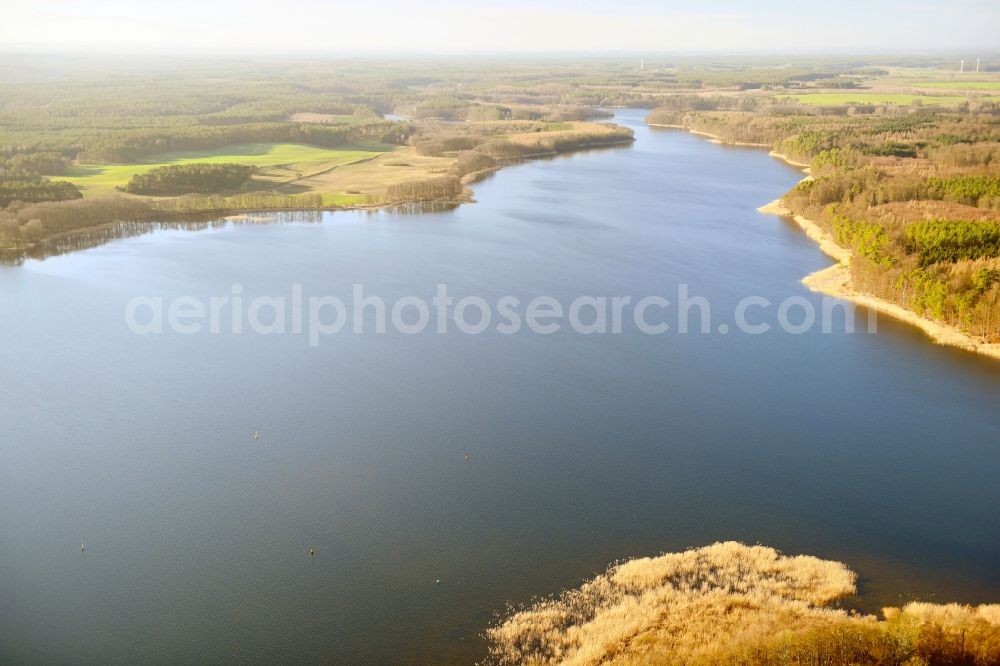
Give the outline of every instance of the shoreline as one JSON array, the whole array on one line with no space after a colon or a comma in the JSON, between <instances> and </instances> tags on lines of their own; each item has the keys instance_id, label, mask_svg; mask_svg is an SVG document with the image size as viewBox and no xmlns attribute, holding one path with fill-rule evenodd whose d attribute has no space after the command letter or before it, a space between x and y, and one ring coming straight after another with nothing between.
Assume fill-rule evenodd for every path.
<instances>
[{"instance_id":1,"label":"shoreline","mask_svg":"<svg viewBox=\"0 0 1000 666\"><path fill-rule=\"evenodd\" d=\"M757 142L726 141L716 134L700 130L696 130L680 124L671 124L647 123L647 126L654 127L676 129L680 129L705 138L711 143L722 145L745 147L764 148L770 148L772 144ZM809 165L802 165L807 167Z\"/></svg>"},{"instance_id":2,"label":"shoreline","mask_svg":"<svg viewBox=\"0 0 1000 666\"><path fill-rule=\"evenodd\" d=\"M10 264L32 258L31 253L41 249L49 244L76 237L84 237L125 224L180 225L185 222L218 220L233 221L251 215L293 213L390 210L394 207L410 205L431 204L460 205L466 203L475 203L474 192L469 186L506 167L536 159L542 159L589 150L625 146L634 143L634 135L624 138L591 141L563 151L552 150L526 154L499 163L494 166L466 174L459 178L464 190L460 195L454 197L337 205L293 209L281 208L239 209L225 208L214 210L185 212L161 211L147 219L121 220L111 220L78 228L58 232L21 245L0 246L0 265L5 257ZM336 166L320 173L326 173L340 167L371 161L383 155L376 155ZM288 182L293 183L303 178L299 178Z\"/></svg>"},{"instance_id":3,"label":"shoreline","mask_svg":"<svg viewBox=\"0 0 1000 666\"><path fill-rule=\"evenodd\" d=\"M629 145L635 142L634 136L626 138L614 139L602 141L598 140L580 144L567 151L549 150L528 153L511 158L506 158L502 163L498 165L497 170L502 167L533 159L539 159L555 157L589 150Z\"/></svg>"},{"instance_id":4,"label":"shoreline","mask_svg":"<svg viewBox=\"0 0 1000 666\"><path fill-rule=\"evenodd\" d=\"M927 602L900 598L867 613L845 608L842 601L858 597L858 574L842 562L808 555L789 555L771 547L727 541L682 551L616 561L605 572L553 596L533 598L526 607L512 607L485 631L493 655L502 657L502 663L627 665L668 663L731 664L818 663L842 663L844 653L861 657L855 663L884 663L885 644L912 646L919 663L957 663L952 661L927 661L923 658L946 654L941 646L951 645L956 658L973 654L972 649L994 649L1000 634L999 606L988 602L979 604ZM788 642L789 631L801 637ZM923 657L917 654L917 645L923 645Z\"/></svg>"},{"instance_id":5,"label":"shoreline","mask_svg":"<svg viewBox=\"0 0 1000 666\"><path fill-rule=\"evenodd\" d=\"M850 267L854 252L839 245L830 234L813 221L795 213L784 204L784 199L780 197L756 209L762 213L791 218L822 251L837 262L833 265L816 271L802 278L801 283L812 291L851 302L871 309L921 329L936 344L951 346L1000 360L1000 343L986 343L954 326L929 319L888 300L862 292L854 287ZM413 203L429 203L425 200L412 202L387 202L289 210L279 209L251 210L224 210L200 213L194 216L210 215L212 219L231 220L252 214L295 212L317 212L359 210L374 210ZM0 252L11 255L18 254L22 260L30 257L30 252L48 243L76 236L82 236L123 223L115 221L58 233L23 246L3 247ZM757 148L771 148L770 144L750 142L726 142L718 135L677 124L647 123L647 126L683 130L704 138L713 144ZM506 164L499 165L467 174L461 178L462 185L468 186L502 169ZM771 149L767 154L801 170L806 174L803 180L811 179L809 165ZM626 140L593 143L577 147L571 151L620 145L634 142L634 137ZM173 216L166 214L162 220L148 220L149 225L181 223L186 215ZM521 156L513 163L562 154L556 150ZM463 195L447 202L457 204L473 202L471 190L466 186ZM361 162L375 158L365 158Z\"/></svg>"},{"instance_id":6,"label":"shoreline","mask_svg":"<svg viewBox=\"0 0 1000 666\"><path fill-rule=\"evenodd\" d=\"M758 208L757 212L791 218L809 238L815 242L822 251L838 263L816 271L802 278L801 283L814 292L841 299L873 310L920 329L935 344L954 347L1000 361L1000 343L987 343L963 331L955 326L929 319L888 300L862 292L854 287L850 267L854 252L837 243L831 235L812 220L795 213L784 204L784 198L780 197ZM717 135L676 124L664 124L646 123L652 127L680 129L705 138L712 143L724 145L771 148L769 144L746 142L727 142ZM811 180L810 165L793 159L770 148L768 155L801 170L805 175L804 180Z\"/></svg>"},{"instance_id":7,"label":"shoreline","mask_svg":"<svg viewBox=\"0 0 1000 666\"><path fill-rule=\"evenodd\" d=\"M795 213L785 206L783 199L779 198L759 208L757 212L791 218L808 237L818 244L819 249L838 263L816 271L802 278L801 283L812 291L860 305L918 328L935 344L954 347L995 359L1000 361L1000 343L986 343L954 326L929 319L888 300L862 292L854 287L850 266L853 256L852 251L839 245L830 234L813 221ZM792 162L772 151L773 156Z\"/></svg>"}]
</instances>

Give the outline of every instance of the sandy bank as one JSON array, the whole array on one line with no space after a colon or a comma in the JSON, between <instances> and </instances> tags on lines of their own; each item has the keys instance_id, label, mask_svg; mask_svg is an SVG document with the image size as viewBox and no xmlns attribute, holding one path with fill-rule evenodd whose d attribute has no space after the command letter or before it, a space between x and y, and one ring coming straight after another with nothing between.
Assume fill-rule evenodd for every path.
<instances>
[{"instance_id":1,"label":"sandy bank","mask_svg":"<svg viewBox=\"0 0 1000 666\"><path fill-rule=\"evenodd\" d=\"M851 251L837 244L831 235L814 222L800 215L795 215L779 199L757 209L763 213L791 217L808 236L817 243L822 251L837 261L835 265L815 272L803 278L802 283L812 291L848 301L893 317L923 330L935 343L957 347L994 358L1000 359L1000 343L985 343L952 326L923 317L893 302L858 291L853 285L850 265L853 255Z\"/></svg>"},{"instance_id":2,"label":"sandy bank","mask_svg":"<svg viewBox=\"0 0 1000 666\"><path fill-rule=\"evenodd\" d=\"M811 173L810 165L793 159L786 155L770 149L769 156L782 160L790 165L801 169L804 173L809 174Z\"/></svg>"},{"instance_id":3,"label":"sandy bank","mask_svg":"<svg viewBox=\"0 0 1000 666\"><path fill-rule=\"evenodd\" d=\"M839 245L830 234L813 221L793 213L780 198L757 209L763 213L791 217L808 236L817 243L822 251L839 263L806 276L801 282L811 290L829 296L845 300L893 317L921 329L936 343L956 347L1000 360L1000 343L986 343L968 334L956 327L929 319L890 301L861 292L854 287L850 267L853 255L852 251ZM809 164L795 160L786 155L770 150L769 155L802 170L806 175L804 180L811 179ZM650 124L651 126L684 129L694 134L708 138L713 143L726 143L717 135L688 128L682 125ZM738 145L770 147L766 144L731 142L727 145Z\"/></svg>"}]
</instances>

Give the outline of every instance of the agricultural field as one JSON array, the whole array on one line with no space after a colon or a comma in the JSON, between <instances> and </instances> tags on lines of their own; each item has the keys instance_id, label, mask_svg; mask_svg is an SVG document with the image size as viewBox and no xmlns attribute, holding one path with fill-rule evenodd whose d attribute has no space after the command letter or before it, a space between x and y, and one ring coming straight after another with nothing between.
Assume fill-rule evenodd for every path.
<instances>
[{"instance_id":1,"label":"agricultural field","mask_svg":"<svg viewBox=\"0 0 1000 666\"><path fill-rule=\"evenodd\" d=\"M66 180L79 186L85 197L107 194L124 185L134 176L162 166L201 163L231 163L263 167L254 178L270 188L313 174L320 173L336 167L377 156L398 147L384 144L358 144L335 148L327 148L302 144L276 143L272 144L242 144L210 150L167 153L151 156L148 160L138 164L104 165L84 164L71 167L67 176L59 176L59 180Z\"/></svg>"},{"instance_id":2,"label":"agricultural field","mask_svg":"<svg viewBox=\"0 0 1000 666\"><path fill-rule=\"evenodd\" d=\"M920 104L935 105L957 104L966 101L967 97L956 95L928 95L874 92L848 92L846 93L810 93L790 95L782 95L782 99L794 99L804 104L823 106L829 106L853 104L893 104L901 106L910 106L918 99ZM989 101L996 101L1000 98L989 97Z\"/></svg>"},{"instance_id":3,"label":"agricultural field","mask_svg":"<svg viewBox=\"0 0 1000 666\"><path fill-rule=\"evenodd\" d=\"M353 165L348 169L335 169L300 178L283 189L296 192L318 192L323 194L323 204L345 206L365 203L371 197L377 200L389 186L447 173L455 161L452 157L419 155L413 147L404 147L391 154L382 155L374 159Z\"/></svg>"},{"instance_id":4,"label":"agricultural field","mask_svg":"<svg viewBox=\"0 0 1000 666\"><path fill-rule=\"evenodd\" d=\"M955 89L958 90L995 90L1000 91L1000 80L988 81L936 81L916 83L914 85L926 88Z\"/></svg>"}]
</instances>

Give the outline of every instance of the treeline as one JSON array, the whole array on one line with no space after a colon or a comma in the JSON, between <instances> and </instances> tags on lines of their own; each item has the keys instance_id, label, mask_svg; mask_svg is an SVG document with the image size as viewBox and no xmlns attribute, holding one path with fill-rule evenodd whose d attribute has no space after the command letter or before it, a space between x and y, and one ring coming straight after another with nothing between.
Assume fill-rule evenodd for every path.
<instances>
[{"instance_id":1,"label":"treeline","mask_svg":"<svg viewBox=\"0 0 1000 666\"><path fill-rule=\"evenodd\" d=\"M571 124L546 121L527 121L510 119L498 121L485 121L473 123L433 124L422 126L419 133L412 138L411 142L419 154L430 156L443 156L465 150L471 150L493 139L506 138L513 134L549 131L556 128L563 129L572 128Z\"/></svg>"},{"instance_id":2,"label":"treeline","mask_svg":"<svg viewBox=\"0 0 1000 666\"><path fill-rule=\"evenodd\" d=\"M842 247L853 249L857 255L866 259L874 265L885 268L891 267L897 260L890 252L891 240L886 229L883 225L862 220L852 220L846 216L834 215L833 224L833 236Z\"/></svg>"},{"instance_id":3,"label":"treeline","mask_svg":"<svg viewBox=\"0 0 1000 666\"><path fill-rule=\"evenodd\" d=\"M4 208L17 201L28 203L58 201L81 198L82 196L77 185L64 181L49 181L38 177L30 178L24 178L0 176L0 208Z\"/></svg>"},{"instance_id":4,"label":"treeline","mask_svg":"<svg viewBox=\"0 0 1000 666\"><path fill-rule=\"evenodd\" d=\"M960 327L989 341L997 341L1000 328L1000 267L971 264L956 264L950 267L920 267L894 272L888 296L918 314Z\"/></svg>"},{"instance_id":5,"label":"treeline","mask_svg":"<svg viewBox=\"0 0 1000 666\"><path fill-rule=\"evenodd\" d=\"M690 94L668 94L657 99L658 107L652 111L646 121L653 124L676 124L671 120L664 120L673 117L678 112L725 110L750 111L756 109L761 104L761 100L756 97L726 95Z\"/></svg>"},{"instance_id":6,"label":"treeline","mask_svg":"<svg viewBox=\"0 0 1000 666\"><path fill-rule=\"evenodd\" d=\"M398 144L404 143L412 131L409 125L388 121L373 122L331 126L318 124L282 123L265 123L241 125L204 126L182 127L167 131L131 130L104 133L84 139L80 152L75 156L78 161L88 163L102 163L131 162L150 154L179 151L211 149L239 143L303 143L332 148L359 141L373 141Z\"/></svg>"},{"instance_id":7,"label":"treeline","mask_svg":"<svg viewBox=\"0 0 1000 666\"><path fill-rule=\"evenodd\" d=\"M1000 220L927 219L907 221L905 217L911 210L891 208L900 204L870 207L831 204L820 212L809 212L811 218L828 227L839 244L854 251L855 259L851 264L854 286L862 291L899 304L917 313L961 328L988 341L1000 341ZM867 215L869 219L847 216L841 210L850 210L853 215ZM789 202L793 210L806 211L802 207Z\"/></svg>"},{"instance_id":8,"label":"treeline","mask_svg":"<svg viewBox=\"0 0 1000 666\"><path fill-rule=\"evenodd\" d=\"M418 140L413 144L418 154L428 156L441 156L451 152L469 150L484 142L484 137L479 135L453 135L449 136L435 136Z\"/></svg>"},{"instance_id":9,"label":"treeline","mask_svg":"<svg viewBox=\"0 0 1000 666\"><path fill-rule=\"evenodd\" d=\"M499 159L521 158L553 154L594 147L618 145L634 141L633 131L625 127L595 123L571 123L562 131L541 131L513 134L508 137L496 138L477 146L478 150L492 157Z\"/></svg>"},{"instance_id":10,"label":"treeline","mask_svg":"<svg viewBox=\"0 0 1000 666\"><path fill-rule=\"evenodd\" d=\"M106 129L92 130L84 128L32 135L15 144L0 145L0 170L51 175L63 174L73 160L83 163L129 163L150 155L167 152L213 149L240 143L303 143L331 148L358 142L376 142L403 145L415 130L411 124L378 119L369 121L330 125L307 123L280 122L225 125L193 125L163 128Z\"/></svg>"},{"instance_id":11,"label":"treeline","mask_svg":"<svg viewBox=\"0 0 1000 666\"><path fill-rule=\"evenodd\" d=\"M465 150L457 152L456 160L451 170L454 175L460 178L466 175L496 168L498 164L495 159L481 152L472 150Z\"/></svg>"},{"instance_id":12,"label":"treeline","mask_svg":"<svg viewBox=\"0 0 1000 666\"><path fill-rule=\"evenodd\" d=\"M132 177L122 191L134 194L164 196L194 193L209 193L235 190L247 183L255 169L251 166L228 163L194 163L158 167Z\"/></svg>"},{"instance_id":13,"label":"treeline","mask_svg":"<svg viewBox=\"0 0 1000 666\"><path fill-rule=\"evenodd\" d=\"M419 103L400 107L399 111L414 118L431 118L456 122L460 121L469 122L519 121L553 122L582 121L594 118L611 117L611 113L596 109L592 106L553 100L548 102L532 99L530 103L523 103L523 99L516 96L499 96L508 100L503 103L484 103L478 99L440 98Z\"/></svg>"},{"instance_id":14,"label":"treeline","mask_svg":"<svg viewBox=\"0 0 1000 666\"><path fill-rule=\"evenodd\" d=\"M468 126L447 126L416 140L413 144L420 155L440 156L461 151L475 150L490 157L498 159L509 159L571 151L583 148L627 143L634 140L633 132L628 128L609 124L578 122L526 122L511 121Z\"/></svg>"},{"instance_id":15,"label":"treeline","mask_svg":"<svg viewBox=\"0 0 1000 666\"><path fill-rule=\"evenodd\" d=\"M853 250L855 257L851 267L855 288L899 304L917 313L961 328L988 341L1000 341L1000 224L989 211L941 201L921 199L927 194L926 178L916 177L910 185L882 177L876 169L868 167L801 183L784 198L788 207L828 228L839 244ZM974 219L924 218L935 211L956 215L965 214Z\"/></svg>"},{"instance_id":16,"label":"treeline","mask_svg":"<svg viewBox=\"0 0 1000 666\"><path fill-rule=\"evenodd\" d=\"M900 171L893 173L882 171L871 165L826 169L830 164L826 156L836 154L836 151L825 151L812 161L814 173L823 174L813 179L804 181L798 184L788 196L792 199L813 206L823 206L834 203L850 204L858 201L874 206L896 202L925 201L946 201L983 209L1000 210L1000 176L983 175L923 176L917 171Z\"/></svg>"},{"instance_id":17,"label":"treeline","mask_svg":"<svg viewBox=\"0 0 1000 666\"><path fill-rule=\"evenodd\" d=\"M386 202L413 201L426 201L458 198L463 192L463 186L457 177L453 175L447 175L403 182L391 185L386 190L385 196Z\"/></svg>"},{"instance_id":18,"label":"treeline","mask_svg":"<svg viewBox=\"0 0 1000 666\"><path fill-rule=\"evenodd\" d=\"M0 176L6 175L15 176L64 175L70 166L70 159L64 155L54 151L42 151L26 153L13 153L8 156L0 154Z\"/></svg>"},{"instance_id":19,"label":"treeline","mask_svg":"<svg viewBox=\"0 0 1000 666\"><path fill-rule=\"evenodd\" d=\"M204 214L225 214L238 212L316 210L323 208L322 195L317 193L289 194L266 192L250 192L229 196L222 195L181 197L155 200L121 196L11 206L0 212L0 249L19 249L58 235L99 227L111 223L162 221L165 217Z\"/></svg>"},{"instance_id":20,"label":"treeline","mask_svg":"<svg viewBox=\"0 0 1000 666\"><path fill-rule=\"evenodd\" d=\"M933 177L927 179L928 197L983 207L993 207L1000 208L1000 175L964 175L945 178Z\"/></svg>"},{"instance_id":21,"label":"treeline","mask_svg":"<svg viewBox=\"0 0 1000 666\"><path fill-rule=\"evenodd\" d=\"M883 268L890 268L901 259L898 254L915 256L921 269L937 263L951 263L1000 257L1000 224L992 222L935 219L912 222L901 226L901 235L895 243L890 237L886 226L881 223L857 220L831 212L833 236L841 246L854 249L856 254Z\"/></svg>"},{"instance_id":22,"label":"treeline","mask_svg":"<svg viewBox=\"0 0 1000 666\"><path fill-rule=\"evenodd\" d=\"M996 257L1000 256L1000 224L996 223L955 220L924 220L907 225L904 230L905 249L908 253L917 255L922 267L941 262L955 262Z\"/></svg>"},{"instance_id":23,"label":"treeline","mask_svg":"<svg viewBox=\"0 0 1000 666\"><path fill-rule=\"evenodd\" d=\"M977 166L1000 162L1000 122L990 114L956 114L941 110L886 107L872 108L870 113L850 114L848 107L838 107L834 115L827 109L776 104L761 107L757 110L693 110L689 107L712 104L713 97L705 102L692 100L702 96L684 95L678 105L656 108L645 118L648 124L676 125L713 134L730 143L759 143L772 146L776 151L798 160L808 162L823 151L849 148L866 155L909 158L926 157L944 165ZM732 98L727 98L730 106L736 105Z\"/></svg>"},{"instance_id":24,"label":"treeline","mask_svg":"<svg viewBox=\"0 0 1000 666\"><path fill-rule=\"evenodd\" d=\"M217 195L198 197L180 197L153 201L149 204L154 211L178 214L247 211L286 211L317 210L323 208L323 196L318 193L286 194L271 192L248 192L229 196Z\"/></svg>"},{"instance_id":25,"label":"treeline","mask_svg":"<svg viewBox=\"0 0 1000 666\"><path fill-rule=\"evenodd\" d=\"M97 226L116 221L131 221L155 219L154 212L145 200L120 196L95 199L85 199L74 201L48 202L10 207L0 212L0 243L7 248L18 248L54 235Z\"/></svg>"},{"instance_id":26,"label":"treeline","mask_svg":"<svg viewBox=\"0 0 1000 666\"><path fill-rule=\"evenodd\" d=\"M787 125L788 119L781 116L747 111L707 112L694 112L671 108L656 108L646 118L647 124L679 126L719 136L724 141L732 143L756 143L770 145L781 137L787 136L793 131Z\"/></svg>"},{"instance_id":27,"label":"treeline","mask_svg":"<svg viewBox=\"0 0 1000 666\"><path fill-rule=\"evenodd\" d=\"M324 101L304 99L297 97L284 97L276 99L256 100L235 104L224 110L197 117L198 123L206 125L226 125L281 121L286 120L294 113L311 113L339 117L339 122L346 123L357 121L370 121L379 119L379 113L369 106L336 101Z\"/></svg>"},{"instance_id":28,"label":"treeline","mask_svg":"<svg viewBox=\"0 0 1000 666\"><path fill-rule=\"evenodd\" d=\"M839 245L853 250L855 259L850 263L854 286L862 291L899 304L917 313L961 328L988 341L1000 341L1000 221L931 219L907 222L891 211L876 207L866 211L877 220L853 218L839 212L846 207L834 204L827 207L821 214L811 213L813 219L828 227ZM792 210L803 210L791 204Z\"/></svg>"}]
</instances>

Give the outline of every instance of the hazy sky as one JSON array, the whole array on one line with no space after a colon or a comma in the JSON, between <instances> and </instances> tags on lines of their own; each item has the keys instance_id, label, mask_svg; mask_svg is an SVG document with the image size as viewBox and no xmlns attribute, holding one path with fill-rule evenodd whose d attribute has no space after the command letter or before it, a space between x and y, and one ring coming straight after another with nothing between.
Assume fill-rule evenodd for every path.
<instances>
[{"instance_id":1,"label":"hazy sky","mask_svg":"<svg viewBox=\"0 0 1000 666\"><path fill-rule=\"evenodd\" d=\"M1000 48L1000 3L996 0L955 0L932 2L921 0L758 1L590 0L416 0L317 1L231 0L5 0L0 19L0 50L172 53L291 54L305 55L386 52L634 51L792 51L983 50Z\"/></svg>"}]
</instances>

